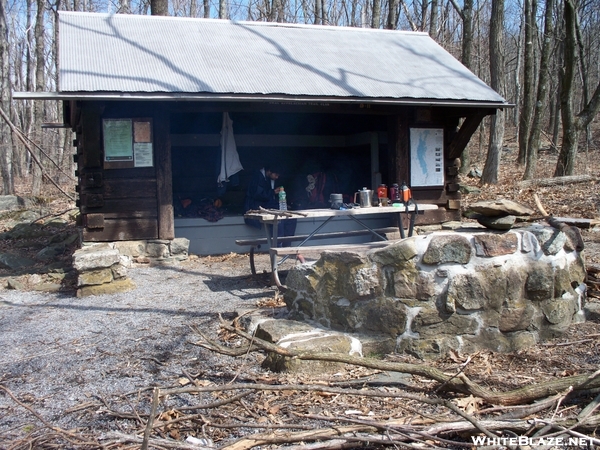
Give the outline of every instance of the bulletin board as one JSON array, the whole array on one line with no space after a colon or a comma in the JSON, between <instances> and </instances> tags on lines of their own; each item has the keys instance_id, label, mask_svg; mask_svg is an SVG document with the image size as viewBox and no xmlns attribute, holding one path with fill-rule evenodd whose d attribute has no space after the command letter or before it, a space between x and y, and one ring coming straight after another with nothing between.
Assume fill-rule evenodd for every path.
<instances>
[{"instance_id":1,"label":"bulletin board","mask_svg":"<svg viewBox=\"0 0 600 450\"><path fill-rule=\"evenodd\" d=\"M146 118L105 118L103 121L104 168L108 169L150 167L154 167L154 160L152 124L152 119Z\"/></svg>"}]
</instances>

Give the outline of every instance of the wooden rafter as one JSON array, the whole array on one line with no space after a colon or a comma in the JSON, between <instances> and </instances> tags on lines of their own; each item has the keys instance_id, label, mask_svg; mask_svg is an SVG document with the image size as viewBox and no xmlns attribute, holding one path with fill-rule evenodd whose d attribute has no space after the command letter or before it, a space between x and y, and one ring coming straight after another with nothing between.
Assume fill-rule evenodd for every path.
<instances>
[{"instance_id":1,"label":"wooden rafter","mask_svg":"<svg viewBox=\"0 0 600 450\"><path fill-rule=\"evenodd\" d=\"M449 146L449 159L459 158L474 133L485 116L496 113L494 110L484 109L477 109L473 111L474 112L466 117L458 132L453 139Z\"/></svg>"}]
</instances>

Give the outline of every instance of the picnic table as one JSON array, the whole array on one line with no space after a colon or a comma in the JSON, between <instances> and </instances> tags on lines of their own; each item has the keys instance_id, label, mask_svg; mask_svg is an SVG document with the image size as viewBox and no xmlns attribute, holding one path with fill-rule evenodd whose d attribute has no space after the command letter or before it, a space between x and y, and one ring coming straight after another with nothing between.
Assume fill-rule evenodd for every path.
<instances>
[{"instance_id":1,"label":"picnic table","mask_svg":"<svg viewBox=\"0 0 600 450\"><path fill-rule=\"evenodd\" d=\"M402 215L408 212L409 218L408 236L412 236L416 214L438 209L437 205L427 204L398 204L393 206L379 207L355 208L338 210L334 209L316 209L296 211L283 211L263 209L246 213L244 217L257 220L262 223L267 237L260 240L236 240L237 245L258 245L263 243L268 246L270 257L270 264L274 282L279 288L283 288L278 275L278 266L289 257L293 255L300 255L303 251L322 252L330 250L343 250L349 248L348 244L319 245L304 246L312 240L323 239L342 239L359 235L372 234L379 242L352 245L353 249L367 249L379 246L386 245L387 238L385 234L398 229L401 239L406 237ZM279 237L277 232L279 220L325 219L309 235ZM361 229L357 230L328 233L319 233L328 223L337 218L347 218L351 219L360 225ZM392 215L397 217L398 228L372 229L361 218L378 215ZM295 247L279 247L279 243L288 243L300 240ZM250 262L253 273L255 273L252 249ZM279 256L284 256L280 261Z\"/></svg>"}]
</instances>

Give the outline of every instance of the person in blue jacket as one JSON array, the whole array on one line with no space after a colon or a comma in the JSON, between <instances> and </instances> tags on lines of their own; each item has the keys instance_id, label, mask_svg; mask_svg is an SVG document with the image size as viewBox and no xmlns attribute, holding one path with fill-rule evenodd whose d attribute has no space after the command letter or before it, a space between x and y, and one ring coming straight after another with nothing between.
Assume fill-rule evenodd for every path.
<instances>
[{"instance_id":1,"label":"person in blue jacket","mask_svg":"<svg viewBox=\"0 0 600 450\"><path fill-rule=\"evenodd\" d=\"M276 182L279 178L281 174L281 169L277 166L273 164L265 164L261 169L252 173L246 192L244 208L246 212L250 210L259 210L260 207L267 209L279 209L279 204L278 196L281 186L276 186ZM294 236L296 227L296 219L289 219L287 220L281 220L278 224L278 236ZM257 219L243 219L247 225L257 228L261 228L261 224Z\"/></svg>"}]
</instances>

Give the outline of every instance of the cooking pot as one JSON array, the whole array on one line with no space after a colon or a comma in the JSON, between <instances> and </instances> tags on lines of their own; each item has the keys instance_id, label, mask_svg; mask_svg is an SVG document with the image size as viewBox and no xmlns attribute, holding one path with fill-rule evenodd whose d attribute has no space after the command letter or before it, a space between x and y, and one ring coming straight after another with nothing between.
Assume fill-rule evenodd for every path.
<instances>
[{"instance_id":1,"label":"cooking pot","mask_svg":"<svg viewBox=\"0 0 600 450\"><path fill-rule=\"evenodd\" d=\"M343 205L343 194L332 193L331 192L329 201L331 205L331 209L340 210Z\"/></svg>"},{"instance_id":2,"label":"cooking pot","mask_svg":"<svg viewBox=\"0 0 600 450\"><path fill-rule=\"evenodd\" d=\"M366 207L371 207L371 203L372 199L373 191L368 189L365 186L364 188L360 190L354 194L354 203L359 203L359 204L361 208ZM359 197L359 202L357 202L357 194Z\"/></svg>"}]
</instances>

